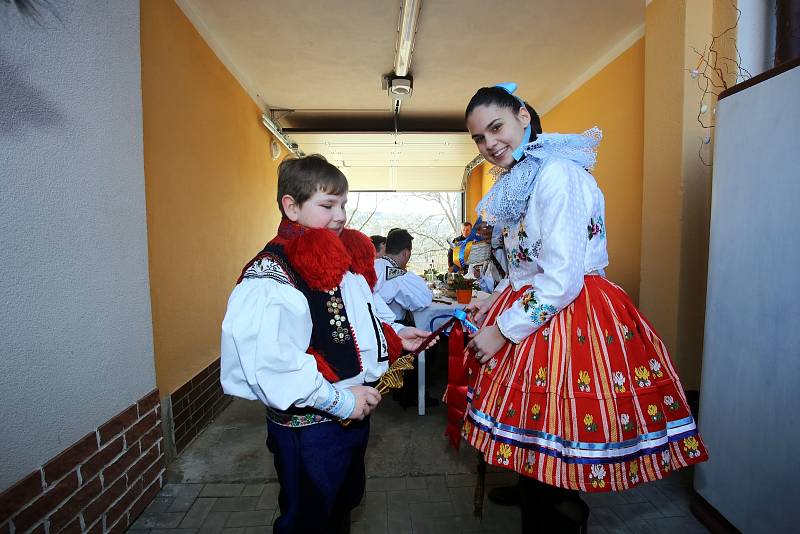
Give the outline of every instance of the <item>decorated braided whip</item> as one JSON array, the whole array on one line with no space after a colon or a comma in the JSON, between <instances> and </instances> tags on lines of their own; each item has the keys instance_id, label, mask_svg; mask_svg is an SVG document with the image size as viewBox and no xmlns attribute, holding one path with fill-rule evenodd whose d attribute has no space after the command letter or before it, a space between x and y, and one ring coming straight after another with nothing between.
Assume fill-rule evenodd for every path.
<instances>
[{"instance_id":1,"label":"decorated braided whip","mask_svg":"<svg viewBox=\"0 0 800 534\"><path fill-rule=\"evenodd\" d=\"M392 389L400 389L403 385L403 379L405 371L414 369L415 361L420 352L424 351L438 336L449 328L456 320L460 320L464 324L466 328L472 332L476 332L478 328L468 320L466 312L462 309L457 309L453 311L453 317L444 323L420 343L419 348L401 356L391 364L387 371L382 374L379 378L376 388L382 396ZM348 426L352 420L346 419L340 421L343 426Z\"/></svg>"},{"instance_id":2,"label":"decorated braided whip","mask_svg":"<svg viewBox=\"0 0 800 534\"><path fill-rule=\"evenodd\" d=\"M456 320L454 316L424 339L417 349L399 357L391 364L387 371L380 376L378 382L375 387L382 396L392 389L400 389L403 385L403 378L405 370L413 370L415 361L420 352L426 349L431 342ZM352 420L350 419L344 419L339 422L344 426L348 426Z\"/></svg>"}]
</instances>

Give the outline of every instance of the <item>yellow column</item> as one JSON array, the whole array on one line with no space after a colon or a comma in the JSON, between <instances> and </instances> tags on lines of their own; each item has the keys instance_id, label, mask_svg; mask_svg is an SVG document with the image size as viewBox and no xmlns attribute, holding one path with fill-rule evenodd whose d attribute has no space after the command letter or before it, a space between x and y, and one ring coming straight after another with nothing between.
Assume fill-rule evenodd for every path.
<instances>
[{"instance_id":1,"label":"yellow column","mask_svg":"<svg viewBox=\"0 0 800 534\"><path fill-rule=\"evenodd\" d=\"M707 161L710 151L700 143L707 133L697 120L702 91L688 73L697 65L698 57L692 48L702 51L710 42L714 26L714 3L703 0L654 0L647 6L646 15L644 144L642 218L642 245L640 305L666 343L679 369L684 386L688 389L698 389L702 353L707 271L707 258L711 169L702 162L698 154L701 148Z\"/></svg>"},{"instance_id":2,"label":"yellow column","mask_svg":"<svg viewBox=\"0 0 800 534\"><path fill-rule=\"evenodd\" d=\"M478 203L486 192L490 189L494 182L494 178L489 171L492 167L489 163L484 162L473 169L467 181L465 192L465 220L473 223L477 220L477 215L475 210Z\"/></svg>"}]
</instances>

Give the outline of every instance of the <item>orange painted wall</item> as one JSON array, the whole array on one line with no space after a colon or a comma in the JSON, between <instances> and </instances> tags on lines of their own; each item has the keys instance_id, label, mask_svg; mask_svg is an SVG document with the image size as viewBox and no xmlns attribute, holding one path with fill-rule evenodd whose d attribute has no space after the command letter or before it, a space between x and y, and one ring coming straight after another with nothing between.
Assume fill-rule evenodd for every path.
<instances>
[{"instance_id":1,"label":"orange painted wall","mask_svg":"<svg viewBox=\"0 0 800 534\"><path fill-rule=\"evenodd\" d=\"M645 42L643 37L541 118L544 132L581 132L597 124L603 131L603 138L598 151L598 162L593 174L606 197L606 218L610 264L606 275L626 290L634 301L638 301L640 281L643 161L644 136L644 86Z\"/></svg>"},{"instance_id":2,"label":"orange painted wall","mask_svg":"<svg viewBox=\"0 0 800 534\"><path fill-rule=\"evenodd\" d=\"M157 384L164 396L174 391L219 356L220 327L229 294L244 263L264 246L275 230L280 217L276 205L276 165L269 155L270 135L260 123L261 111L212 51L172 0L141 0L142 91L144 126L144 149L150 277Z\"/></svg>"},{"instance_id":3,"label":"orange painted wall","mask_svg":"<svg viewBox=\"0 0 800 534\"><path fill-rule=\"evenodd\" d=\"M485 162L475 167L468 178L465 191L465 220L473 223L477 220L477 215L475 210L478 203L486 192L487 192L493 183L493 178L488 172L492 165Z\"/></svg>"}]
</instances>

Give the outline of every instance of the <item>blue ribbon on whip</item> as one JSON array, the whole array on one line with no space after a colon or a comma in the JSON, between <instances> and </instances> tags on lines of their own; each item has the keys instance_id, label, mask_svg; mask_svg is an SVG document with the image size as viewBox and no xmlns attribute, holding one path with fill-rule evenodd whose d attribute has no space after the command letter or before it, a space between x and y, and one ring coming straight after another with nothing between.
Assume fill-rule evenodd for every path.
<instances>
[{"instance_id":1,"label":"blue ribbon on whip","mask_svg":"<svg viewBox=\"0 0 800 534\"><path fill-rule=\"evenodd\" d=\"M460 321L469 332L474 333L478 331L478 327L468 320L466 311L462 309L455 309L452 314L445 314L436 316L431 319L429 328L433 331L433 325L436 320L443 319L452 319L454 318ZM452 321L447 321L446 326Z\"/></svg>"},{"instance_id":2,"label":"blue ribbon on whip","mask_svg":"<svg viewBox=\"0 0 800 534\"><path fill-rule=\"evenodd\" d=\"M461 321L467 330L474 334L478 331L478 327L475 325L468 319L466 311L463 309L455 309L453 312L453 316L460 321Z\"/></svg>"}]
</instances>

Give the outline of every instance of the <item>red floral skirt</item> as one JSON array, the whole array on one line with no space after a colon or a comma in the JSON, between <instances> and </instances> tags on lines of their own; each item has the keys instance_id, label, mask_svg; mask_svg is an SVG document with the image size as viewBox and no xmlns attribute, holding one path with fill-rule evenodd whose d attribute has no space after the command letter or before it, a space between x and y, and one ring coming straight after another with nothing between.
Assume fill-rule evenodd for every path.
<instances>
[{"instance_id":1,"label":"red floral skirt","mask_svg":"<svg viewBox=\"0 0 800 534\"><path fill-rule=\"evenodd\" d=\"M707 454L666 347L623 290L602 276L586 276L584 287L576 300L518 345L507 343L485 366L469 366L466 413L461 436L484 454L486 461L555 486L590 492L622 490L666 476L671 471L707 460ZM498 297L488 312L484 325L494 324L498 315L519 299L527 287L514 292L510 287ZM475 356L467 351L464 358L471 359Z\"/></svg>"}]
</instances>

